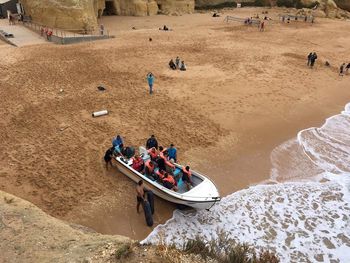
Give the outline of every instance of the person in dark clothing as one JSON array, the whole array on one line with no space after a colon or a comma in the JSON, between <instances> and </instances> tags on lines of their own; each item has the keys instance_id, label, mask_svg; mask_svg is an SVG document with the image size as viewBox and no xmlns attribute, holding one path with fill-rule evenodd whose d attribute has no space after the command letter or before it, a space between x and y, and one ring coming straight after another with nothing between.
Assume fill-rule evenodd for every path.
<instances>
[{"instance_id":1,"label":"person in dark clothing","mask_svg":"<svg viewBox=\"0 0 350 263\"><path fill-rule=\"evenodd\" d=\"M346 67L346 69L345 73L347 74L350 69L350 63L348 63Z\"/></svg>"},{"instance_id":2,"label":"person in dark clothing","mask_svg":"<svg viewBox=\"0 0 350 263\"><path fill-rule=\"evenodd\" d=\"M312 53L311 51L307 57L308 60L307 65L308 66L310 66L311 63Z\"/></svg>"},{"instance_id":3,"label":"person in dark clothing","mask_svg":"<svg viewBox=\"0 0 350 263\"><path fill-rule=\"evenodd\" d=\"M157 158L156 162L159 169L159 170L163 170L165 171L166 169L165 160L162 158Z\"/></svg>"},{"instance_id":4,"label":"person in dark clothing","mask_svg":"<svg viewBox=\"0 0 350 263\"><path fill-rule=\"evenodd\" d=\"M317 58L317 55L315 51L312 55L311 60L310 66L312 69L314 65Z\"/></svg>"},{"instance_id":5,"label":"person in dark clothing","mask_svg":"<svg viewBox=\"0 0 350 263\"><path fill-rule=\"evenodd\" d=\"M176 66L172 58L169 63L169 67L174 70L176 70Z\"/></svg>"},{"instance_id":6,"label":"person in dark clothing","mask_svg":"<svg viewBox=\"0 0 350 263\"><path fill-rule=\"evenodd\" d=\"M158 150L158 143L154 135L150 135L152 136L147 140L146 144L146 148L147 150L152 148L153 147Z\"/></svg>"},{"instance_id":7,"label":"person in dark clothing","mask_svg":"<svg viewBox=\"0 0 350 263\"><path fill-rule=\"evenodd\" d=\"M114 147L112 147L108 149L105 153L104 159L106 163L106 170L108 170L108 165L109 163L111 167L113 167L112 162L113 161L111 161L113 157Z\"/></svg>"},{"instance_id":8,"label":"person in dark clothing","mask_svg":"<svg viewBox=\"0 0 350 263\"><path fill-rule=\"evenodd\" d=\"M340 67L339 75L342 76L344 75L344 70L346 65L344 62Z\"/></svg>"}]
</instances>

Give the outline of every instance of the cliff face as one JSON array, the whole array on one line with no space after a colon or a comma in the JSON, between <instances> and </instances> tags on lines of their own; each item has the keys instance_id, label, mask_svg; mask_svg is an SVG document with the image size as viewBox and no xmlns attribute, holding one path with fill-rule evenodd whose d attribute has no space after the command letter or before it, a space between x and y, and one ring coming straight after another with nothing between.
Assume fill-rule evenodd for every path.
<instances>
[{"instance_id":1,"label":"cliff face","mask_svg":"<svg viewBox=\"0 0 350 263\"><path fill-rule=\"evenodd\" d=\"M340 8L345 10L350 11L350 0L334 0L334 1L337 5Z\"/></svg>"},{"instance_id":2,"label":"cliff face","mask_svg":"<svg viewBox=\"0 0 350 263\"><path fill-rule=\"evenodd\" d=\"M66 29L76 30L96 28L97 24L97 18L102 16L104 13L112 15L122 15L143 16L154 15L160 12L165 14L180 13L192 13L194 10L194 0L108 0L63 0L59 1L51 0L21 0L26 14L31 16L34 21L51 27Z\"/></svg>"},{"instance_id":3,"label":"cliff face","mask_svg":"<svg viewBox=\"0 0 350 263\"><path fill-rule=\"evenodd\" d=\"M234 0L63 0L59 1L53 0L21 0L27 15L31 15L34 21L52 27L74 30L97 28L97 19L104 13L108 14L140 16L154 15L159 12L165 14L172 14L193 13L195 7L204 7L217 6L221 4L234 2ZM327 2L335 3L342 8L350 11L350 0L331 0ZM242 0L238 2L252 2L255 0ZM314 2L314 0L303 0L303 2ZM330 9L334 9L329 3Z\"/></svg>"},{"instance_id":4,"label":"cliff face","mask_svg":"<svg viewBox=\"0 0 350 263\"><path fill-rule=\"evenodd\" d=\"M31 15L33 21L52 27L75 30L76 29L81 29L95 27L97 26L96 9L101 6L104 1L98 0L78 0L65 0L61 1L49 0L21 0L21 2L27 15Z\"/></svg>"}]
</instances>

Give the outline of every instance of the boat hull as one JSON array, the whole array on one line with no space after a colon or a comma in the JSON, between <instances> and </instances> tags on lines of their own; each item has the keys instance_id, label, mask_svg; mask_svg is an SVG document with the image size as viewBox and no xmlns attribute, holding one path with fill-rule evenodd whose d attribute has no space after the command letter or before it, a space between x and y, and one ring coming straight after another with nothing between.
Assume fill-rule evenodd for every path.
<instances>
[{"instance_id":1,"label":"boat hull","mask_svg":"<svg viewBox=\"0 0 350 263\"><path fill-rule=\"evenodd\" d=\"M130 168L117 158L117 166L118 170L124 174L132 180L137 183L139 180L143 180L146 188L153 191L155 195L170 202L177 204L188 206L199 210L206 209L210 209L216 202L220 201L220 197L210 198L212 197L203 198L200 200L190 200L189 198L185 198L183 194L170 194L169 191L171 191L160 185L159 185L145 176L137 172Z\"/></svg>"}]
</instances>

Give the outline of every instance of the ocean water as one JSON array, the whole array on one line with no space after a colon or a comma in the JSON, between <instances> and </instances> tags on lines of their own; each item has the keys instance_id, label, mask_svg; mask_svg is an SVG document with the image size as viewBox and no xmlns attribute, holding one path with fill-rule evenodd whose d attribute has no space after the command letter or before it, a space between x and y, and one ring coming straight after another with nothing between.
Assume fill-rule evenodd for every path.
<instances>
[{"instance_id":1,"label":"ocean water","mask_svg":"<svg viewBox=\"0 0 350 263\"><path fill-rule=\"evenodd\" d=\"M253 245L258 248L264 248L275 252L280 258L282 263L297 262L335 262L350 263L350 102L343 112L327 119L322 127L316 127L303 130L298 133L296 137L275 148L271 154L271 181L276 184L258 185L234 193L223 198L221 202L208 211L189 212L175 211L173 217L164 224L157 226L154 230L142 243L163 244L173 244L181 248L188 239L193 239L197 236L206 241L218 240L220 233L224 233L230 238Z\"/></svg>"}]
</instances>

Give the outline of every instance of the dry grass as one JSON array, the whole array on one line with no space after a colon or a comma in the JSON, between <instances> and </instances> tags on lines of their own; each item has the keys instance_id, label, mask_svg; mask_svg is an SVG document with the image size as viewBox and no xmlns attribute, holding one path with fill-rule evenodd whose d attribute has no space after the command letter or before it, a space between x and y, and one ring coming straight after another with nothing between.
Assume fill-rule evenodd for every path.
<instances>
[{"instance_id":1,"label":"dry grass","mask_svg":"<svg viewBox=\"0 0 350 263\"><path fill-rule=\"evenodd\" d=\"M254 248L246 244L237 244L234 240L229 238L225 234L220 234L218 240L207 243L198 237L194 239L187 242L184 247L183 250L187 253L200 255L205 260L211 259L215 260L220 263L279 263L279 258L271 252L267 250L258 251Z\"/></svg>"}]
</instances>

